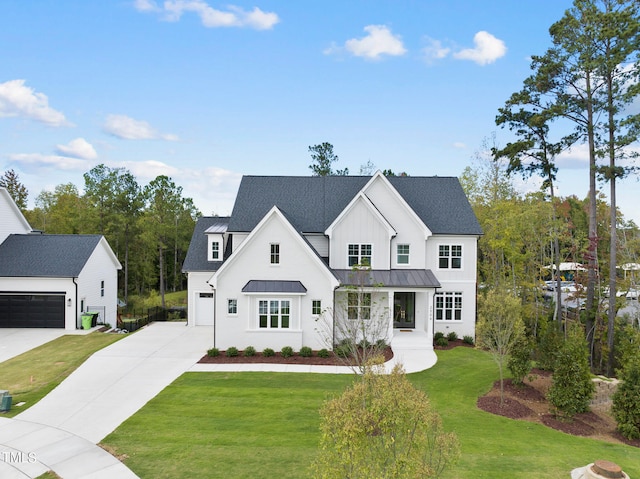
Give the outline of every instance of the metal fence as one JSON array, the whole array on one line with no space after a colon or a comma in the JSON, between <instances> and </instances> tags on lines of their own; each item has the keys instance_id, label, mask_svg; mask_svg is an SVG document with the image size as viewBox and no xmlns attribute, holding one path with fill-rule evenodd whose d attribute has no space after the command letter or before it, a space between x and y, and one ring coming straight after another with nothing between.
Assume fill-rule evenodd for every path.
<instances>
[{"instance_id":1,"label":"metal fence","mask_svg":"<svg viewBox=\"0 0 640 479\"><path fill-rule=\"evenodd\" d=\"M175 321L186 320L187 316L187 311L185 307L173 307L169 308L155 307L149 308L133 308L124 310L118 314L118 323L117 327L121 329L125 329L129 332L133 332L150 323L156 321Z\"/></svg>"}]
</instances>

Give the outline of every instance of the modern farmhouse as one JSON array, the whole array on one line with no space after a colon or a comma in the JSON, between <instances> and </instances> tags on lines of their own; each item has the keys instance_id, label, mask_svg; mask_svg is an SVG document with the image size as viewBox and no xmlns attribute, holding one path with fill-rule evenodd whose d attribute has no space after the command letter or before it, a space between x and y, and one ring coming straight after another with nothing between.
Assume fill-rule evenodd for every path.
<instances>
[{"instance_id":1,"label":"modern farmhouse","mask_svg":"<svg viewBox=\"0 0 640 479\"><path fill-rule=\"evenodd\" d=\"M328 176L324 177L246 176L242 179L231 217L201 217L197 223L183 268L188 278L189 326L213 325L213 345L220 348L253 346L258 349L308 346L314 349L328 347L319 329L319 318L335 321L342 304L347 320L372 319L374 305L379 305L387 325L389 340L400 331L422 330L431 340L435 331L456 332L459 337L475 335L477 240L483 232L456 177L387 177L378 172L372 176Z\"/></svg>"}]
</instances>

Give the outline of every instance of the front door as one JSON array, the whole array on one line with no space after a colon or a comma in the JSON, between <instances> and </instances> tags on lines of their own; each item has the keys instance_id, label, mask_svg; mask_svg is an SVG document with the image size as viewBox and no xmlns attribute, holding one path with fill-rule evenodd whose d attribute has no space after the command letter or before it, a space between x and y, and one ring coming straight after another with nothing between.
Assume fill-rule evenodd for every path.
<instances>
[{"instance_id":1,"label":"front door","mask_svg":"<svg viewBox=\"0 0 640 479\"><path fill-rule=\"evenodd\" d=\"M401 328L415 328L415 292L396 292L394 295L394 328L398 329Z\"/></svg>"}]
</instances>

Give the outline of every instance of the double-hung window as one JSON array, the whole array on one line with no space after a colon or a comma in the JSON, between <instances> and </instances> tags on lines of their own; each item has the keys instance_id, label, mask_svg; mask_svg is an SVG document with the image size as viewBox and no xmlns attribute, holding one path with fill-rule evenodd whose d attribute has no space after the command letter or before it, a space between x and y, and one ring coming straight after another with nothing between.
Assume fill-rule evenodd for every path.
<instances>
[{"instance_id":1,"label":"double-hung window","mask_svg":"<svg viewBox=\"0 0 640 479\"><path fill-rule=\"evenodd\" d=\"M105 281L101 281L100 286L100 296L103 297L105 296Z\"/></svg>"},{"instance_id":2,"label":"double-hung window","mask_svg":"<svg viewBox=\"0 0 640 479\"><path fill-rule=\"evenodd\" d=\"M372 244L348 244L348 267L359 266L371 266L372 248Z\"/></svg>"},{"instance_id":3,"label":"double-hung window","mask_svg":"<svg viewBox=\"0 0 640 479\"><path fill-rule=\"evenodd\" d=\"M290 327L290 300L259 300L258 306L259 324L259 328L276 329L286 329Z\"/></svg>"},{"instance_id":4,"label":"double-hung window","mask_svg":"<svg viewBox=\"0 0 640 479\"><path fill-rule=\"evenodd\" d=\"M439 269L461 269L462 263L462 245L439 245Z\"/></svg>"},{"instance_id":5,"label":"double-hung window","mask_svg":"<svg viewBox=\"0 0 640 479\"><path fill-rule=\"evenodd\" d=\"M397 264L409 264L409 254L410 248L409 244L398 244L397 247Z\"/></svg>"},{"instance_id":6,"label":"double-hung window","mask_svg":"<svg viewBox=\"0 0 640 479\"><path fill-rule=\"evenodd\" d=\"M220 243L216 241L215 241L211 243L211 256L212 260L219 260L220 256Z\"/></svg>"},{"instance_id":7,"label":"double-hung window","mask_svg":"<svg viewBox=\"0 0 640 479\"><path fill-rule=\"evenodd\" d=\"M435 294L435 320L445 320L447 321L452 320L458 321L462 320L462 292L445 292Z\"/></svg>"},{"instance_id":8,"label":"double-hung window","mask_svg":"<svg viewBox=\"0 0 640 479\"><path fill-rule=\"evenodd\" d=\"M349 292L347 300L347 312L349 320L369 320L371 317L371 293L355 292Z\"/></svg>"},{"instance_id":9,"label":"double-hung window","mask_svg":"<svg viewBox=\"0 0 640 479\"><path fill-rule=\"evenodd\" d=\"M228 314L232 315L236 315L238 313L237 306L237 299L228 299Z\"/></svg>"},{"instance_id":10,"label":"double-hung window","mask_svg":"<svg viewBox=\"0 0 640 479\"><path fill-rule=\"evenodd\" d=\"M319 315L322 313L321 300L313 300L312 303L312 315Z\"/></svg>"}]
</instances>

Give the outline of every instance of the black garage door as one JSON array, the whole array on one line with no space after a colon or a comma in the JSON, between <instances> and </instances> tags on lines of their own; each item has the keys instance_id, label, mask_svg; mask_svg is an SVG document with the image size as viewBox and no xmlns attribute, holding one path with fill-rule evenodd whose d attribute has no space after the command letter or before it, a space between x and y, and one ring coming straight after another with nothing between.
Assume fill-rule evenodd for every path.
<instances>
[{"instance_id":1,"label":"black garage door","mask_svg":"<svg viewBox=\"0 0 640 479\"><path fill-rule=\"evenodd\" d=\"M64 306L65 294L0 294L0 328L64 328L64 317L65 311Z\"/></svg>"}]
</instances>

